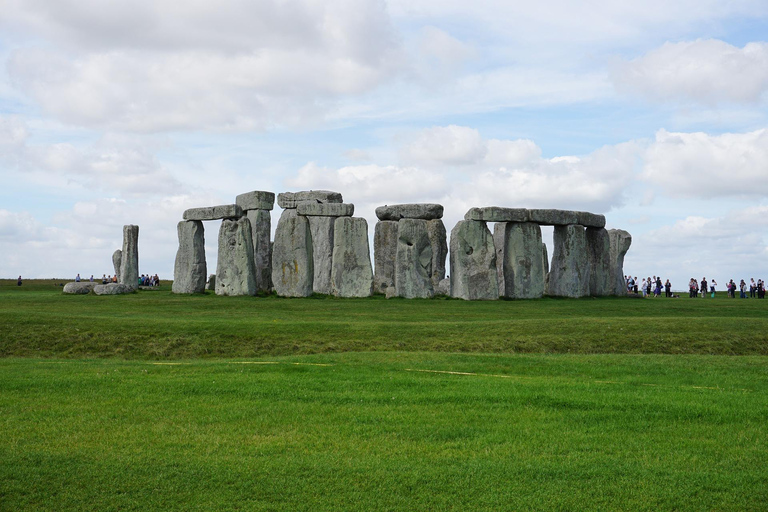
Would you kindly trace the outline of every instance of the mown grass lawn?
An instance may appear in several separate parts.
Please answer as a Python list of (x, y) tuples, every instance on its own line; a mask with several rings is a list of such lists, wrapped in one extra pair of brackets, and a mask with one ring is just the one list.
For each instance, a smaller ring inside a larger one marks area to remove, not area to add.
[(768, 301), (730, 299), (608, 299), (471, 302), (451, 300), (365, 300), (198, 297), (179, 297), (162, 290), (121, 297), (65, 296), (50, 282), (30, 282), (19, 288), (0, 281), (0, 459), (0, 510), (768, 510)]

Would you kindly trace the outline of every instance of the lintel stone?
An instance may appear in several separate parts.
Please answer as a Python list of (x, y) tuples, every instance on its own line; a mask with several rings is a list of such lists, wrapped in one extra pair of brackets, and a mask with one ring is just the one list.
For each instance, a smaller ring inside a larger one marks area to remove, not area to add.
[(378, 207), (375, 212), (379, 220), (393, 220), (397, 221), (401, 219), (415, 219), (432, 220), (442, 218), (444, 209), (442, 205), (425, 203), (419, 204), (410, 204), (388, 205)]
[(243, 211), (256, 210), (274, 210), (275, 195), (273, 192), (263, 191), (250, 191), (236, 196), (236, 203)]
[(507, 208), (492, 206), (490, 207), (474, 208), (470, 208), (464, 216), (464, 220), (472, 220), (490, 222), (528, 222), (528, 210), (524, 208)]
[(577, 212), (567, 210), (547, 209), (528, 209), (528, 221), (542, 225), (568, 225), (579, 224), (579, 218)]
[(606, 224), (606, 220), (604, 215), (587, 212), (576, 212), (578, 220), (577, 224), (590, 228), (596, 228), (600, 229), (604, 228)]
[(221, 205), (210, 207), (193, 208), (185, 211), (183, 215), (183, 220), (196, 220), (203, 221), (233, 218), (237, 219), (243, 216), (243, 211), (241, 207), (236, 204), (230, 204), (228, 205)]
[(309, 190), (311, 191), (288, 192), (278, 193), (277, 200), (279, 206), (284, 209), (290, 209), (297, 208), (298, 205), (304, 202), (325, 203), (343, 203), (342, 193), (324, 190)]
[(351, 217), (354, 213), (354, 205), (349, 203), (327, 203), (303, 202), (297, 205), (296, 210), (299, 215), (312, 216), (341, 217)]

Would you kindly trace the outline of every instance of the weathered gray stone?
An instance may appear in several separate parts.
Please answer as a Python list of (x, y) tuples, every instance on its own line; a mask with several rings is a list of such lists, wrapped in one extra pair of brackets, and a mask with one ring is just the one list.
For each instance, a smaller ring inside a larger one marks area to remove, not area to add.
[(367, 221), (363, 218), (340, 217), (335, 219), (334, 233), (332, 279), (333, 295), (343, 297), (367, 297), (372, 294), (373, 274), (370, 256)]
[(590, 279), (589, 292), (590, 296), (608, 296), (613, 295), (614, 291), (611, 272), (610, 241), (608, 233), (604, 228), (592, 228), (588, 227), (586, 230), (586, 235), (589, 258), (589, 275)]
[(118, 249), (112, 254), (112, 259), (114, 270), (114, 274), (117, 280), (120, 281), (120, 272), (122, 257), (122, 249)]
[(275, 196), (274, 192), (262, 191), (252, 191), (238, 195), (235, 202), (243, 211), (258, 210), (271, 210), (274, 208)]
[(432, 251), (427, 228), (427, 221), (422, 219), (404, 219), (398, 222), (398, 236), (395, 269), (395, 287), (397, 295), (406, 298), (429, 298), (435, 295), (431, 280), (432, 268)]
[(354, 205), (349, 203), (326, 203), (304, 202), (298, 204), (296, 209), (299, 215), (312, 216), (324, 216), (333, 217), (352, 216), (354, 213)]
[(441, 219), (427, 220), (427, 229), (432, 251), (432, 260), (431, 277), (433, 289), (437, 289), (438, 284), (445, 278), (446, 264), (446, 260), (448, 252), (446, 227)]
[(254, 254), (250, 222), (246, 216), (238, 219), (226, 219), (222, 220), (218, 238), (218, 258), (215, 285), (216, 294), (228, 296), (255, 295), (256, 289), (254, 263)]
[(544, 266), (545, 257), (542, 253), (541, 229), (537, 223), (496, 223), (494, 233), (494, 242), (496, 253), (500, 295), (509, 298), (522, 299), (539, 298), (543, 296), (545, 289), (546, 270)]
[(303, 202), (326, 203), (342, 203), (343, 201), (341, 193), (332, 191), (322, 190), (314, 191), (285, 192), (278, 194), (277, 202), (280, 207), (286, 209), (293, 209)]
[(290, 297), (304, 297), (312, 294), (314, 275), (312, 239), (309, 223), (307, 217), (296, 215), (295, 209), (293, 215), (285, 213), (291, 210), (285, 210), (278, 223), (275, 234), (272, 257), (272, 280), (273, 286), (278, 295)]
[[(543, 266), (545, 276), (548, 274), (550, 269), (549, 264), (548, 249), (545, 243), (542, 242), (542, 246)], [(546, 291), (546, 286), (545, 289)]]
[(208, 281), (206, 285), (206, 290), (211, 290), (215, 291), (216, 274), (210, 274), (208, 278)]
[(93, 292), (94, 286), (98, 283), (86, 281), (79, 282), (70, 282), (66, 284), (63, 288), (62, 292), (65, 294), (89, 294), (92, 290)]
[(616, 229), (608, 230), (610, 250), (610, 255), (611, 275), (610, 280), (612, 287), (612, 294), (618, 296), (626, 296), (626, 284), (624, 280), (623, 265), (625, 256), (631, 245), (632, 239), (631, 235), (627, 231)]
[(606, 220), (604, 215), (587, 212), (584, 212), (576, 211), (577, 219), (576, 225), (577, 224), (584, 226), (588, 228), (604, 228), (606, 224)]
[(176, 256), (174, 270), (174, 279), (171, 292), (181, 294), (204, 293), (207, 270), (205, 252), (204, 229), (201, 221), (180, 221), (177, 226), (179, 245)]
[(115, 283), (108, 283), (106, 284), (98, 284), (94, 286), (93, 290), (96, 295), (118, 295), (132, 293), (137, 289), (131, 287), (127, 284)]
[(392, 288), (394, 291), (395, 275), (395, 266), (397, 251), (398, 227), (398, 222), (394, 221), (378, 221), (375, 227), (374, 240), (374, 261), (375, 265), (374, 288), (374, 292), (386, 294), (388, 289)]
[(249, 220), (251, 228), (252, 239), (252, 243), (254, 251), (254, 277), (257, 292), (264, 291), (269, 291), (271, 284), (270, 239), (271, 231), (271, 216), (270, 211), (263, 209), (256, 209), (246, 211), (246, 216)]
[(555, 226), (560, 225), (569, 225), (578, 223), (578, 216), (576, 212), (567, 210), (545, 209), (528, 209), (528, 221), (542, 225), (551, 225)]
[(209, 207), (194, 208), (186, 210), (183, 214), (183, 220), (197, 220), (204, 221), (226, 219), (236, 219), (242, 217), (244, 214), (240, 206), (233, 204), (221, 205)]
[(556, 225), (554, 229), (554, 252), (547, 285), (547, 295), (573, 298), (587, 296), (589, 292), (590, 281), (589, 274), (589, 258), (585, 228), (579, 225)]
[(397, 221), (401, 219), (417, 219), (430, 220), (443, 218), (443, 206), (438, 204), (432, 204), (424, 203), (422, 204), (410, 204), (388, 205), (378, 207), (375, 211), (379, 220), (392, 220)]
[(492, 235), (484, 222), (463, 220), (458, 222), (451, 232), (450, 247), (450, 270), (451, 296), (468, 300), (491, 300), (499, 298), (496, 262), (496, 255)]
[(436, 294), (447, 296), (450, 296), (450, 278), (445, 278), (440, 281), (435, 291)]
[(138, 288), (139, 269), (138, 248), (139, 227), (135, 225), (125, 225), (123, 228), (123, 242), (119, 282), (128, 285), (134, 289)]
[(493, 207), (474, 208), (470, 208), (464, 216), (464, 220), (471, 220), (491, 222), (528, 222), (528, 210), (523, 208), (507, 208), (491, 206)]
[(312, 285), (315, 293), (325, 294), (329, 295), (333, 293), (332, 280), (332, 262), (334, 250), (334, 224), (337, 217), (323, 217), (312, 216), (306, 217), (309, 223), (311, 233), (313, 261), (314, 277)]

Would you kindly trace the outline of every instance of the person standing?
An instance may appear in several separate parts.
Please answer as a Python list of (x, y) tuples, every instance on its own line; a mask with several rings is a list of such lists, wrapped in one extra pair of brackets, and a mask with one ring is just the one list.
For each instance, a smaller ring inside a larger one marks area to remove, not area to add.
[(643, 278), (641, 285), (642, 293), (643, 297), (646, 297), (646, 287), (647, 287), (645, 278)]
[(711, 298), (715, 298), (716, 290), (717, 283), (716, 282), (713, 278), (710, 284)]
[(22, 279), (21, 274), (18, 278), (17, 282), (17, 286), (22, 286)]
[(664, 286), (665, 288), (665, 295), (667, 298), (671, 297), (671, 284), (669, 279), (667, 279)]
[(700, 287), (701, 297), (705, 299), (707, 291), (707, 288), (708, 290), (706, 277), (703, 277), (700, 283)]
[(75, 281), (80, 283), (81, 279), (79, 272), (76, 276)]
[(755, 298), (756, 293), (756, 289), (757, 287), (754, 278), (751, 278), (750, 287), (750, 298)]

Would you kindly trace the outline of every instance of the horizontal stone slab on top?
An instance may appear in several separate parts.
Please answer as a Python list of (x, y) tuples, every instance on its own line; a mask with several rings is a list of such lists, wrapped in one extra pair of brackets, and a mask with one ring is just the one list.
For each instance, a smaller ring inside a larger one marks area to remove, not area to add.
[(185, 211), (183, 215), (183, 220), (198, 220), (202, 221), (211, 220), (217, 220), (229, 218), (239, 218), (243, 216), (243, 211), (241, 207), (235, 204), (229, 204), (210, 207), (193, 208)]
[(528, 210), (524, 208), (507, 208), (492, 206), (479, 208), (475, 207), (468, 210), (464, 217), (465, 220), (470, 220), (492, 222), (528, 222)]
[(573, 225), (579, 223), (578, 213), (574, 211), (551, 209), (528, 209), (528, 221), (542, 225)]
[(291, 209), (296, 208), (299, 204), (304, 202), (325, 203), (343, 203), (342, 193), (324, 190), (309, 190), (311, 191), (285, 192), (278, 194), (277, 199), (278, 205), (284, 209)]
[(577, 214), (578, 220), (577, 224), (587, 227), (594, 228), (604, 228), (606, 224), (606, 220), (604, 215), (587, 212), (574, 212)]
[(255, 210), (274, 210), (275, 195), (273, 192), (263, 191), (252, 191), (246, 193), (240, 194), (236, 196), (236, 205), (240, 206), (244, 211)]
[(422, 203), (418, 204), (408, 204), (386, 205), (376, 208), (376, 214), (379, 220), (385, 221), (386, 220), (415, 219), (432, 220), (442, 218), (444, 209), (442, 205), (427, 203)]
[(354, 213), (354, 205), (349, 203), (328, 203), (302, 202), (297, 205), (296, 209), (298, 215), (313, 216), (342, 217), (351, 217)]

